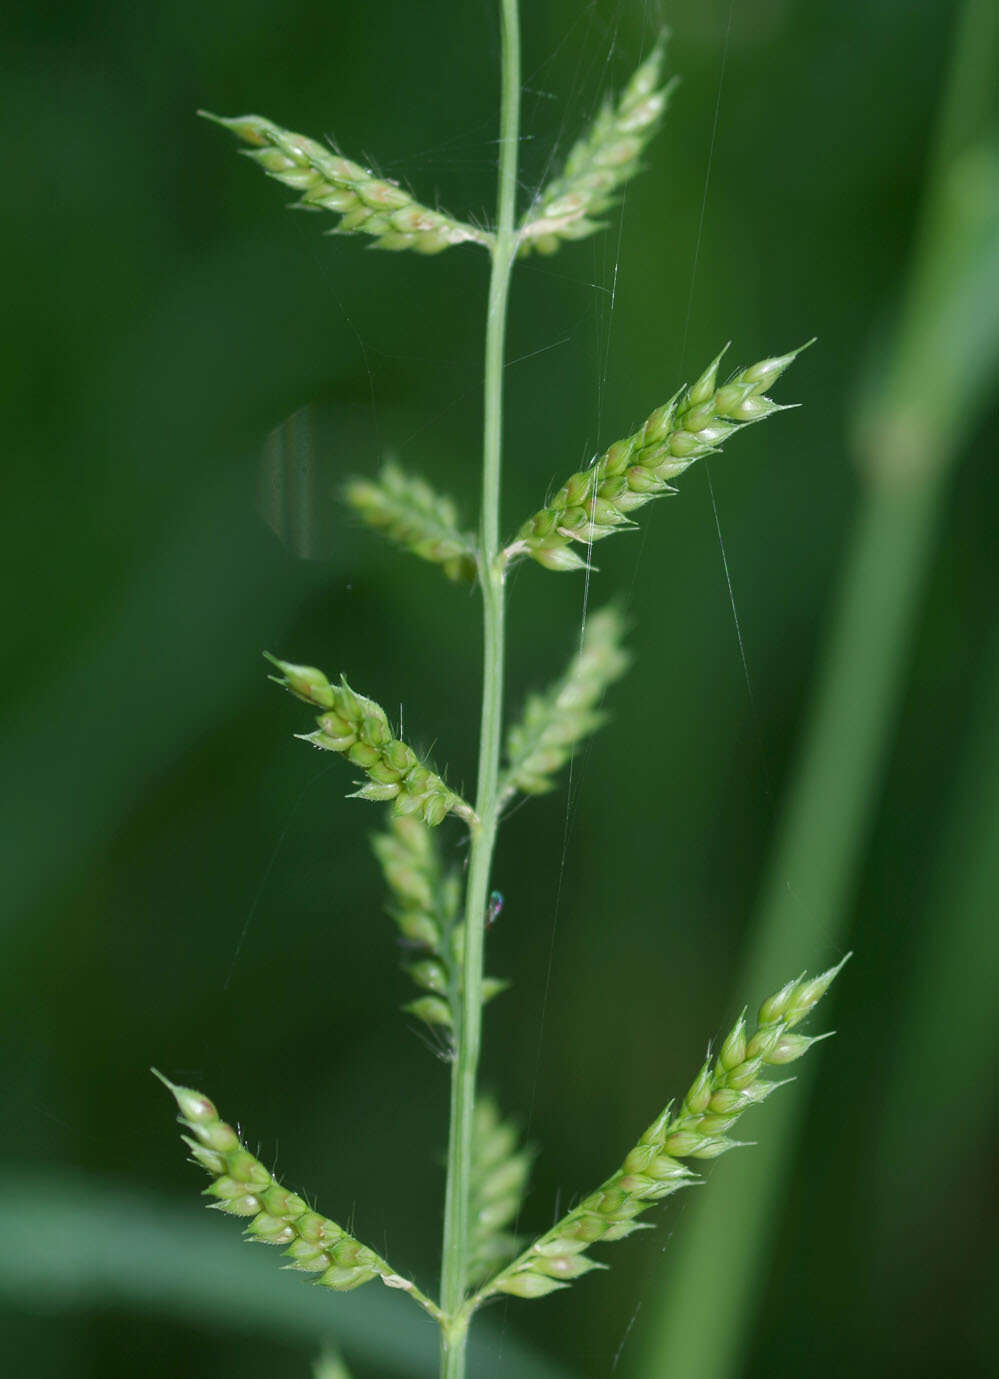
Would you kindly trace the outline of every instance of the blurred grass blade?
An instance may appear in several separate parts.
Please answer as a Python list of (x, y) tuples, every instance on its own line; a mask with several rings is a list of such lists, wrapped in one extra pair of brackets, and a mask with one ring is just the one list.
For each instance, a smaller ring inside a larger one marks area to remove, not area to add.
[(318, 1358), (313, 1367), (313, 1379), (352, 1379), (350, 1372), (340, 1355), (333, 1350), (325, 1349)]
[[(951, 1179), (961, 1181), (963, 1168), (990, 1143), (989, 1121), (994, 1117), (996, 1099), (985, 1090), (994, 1086), (999, 1013), (994, 987), (999, 966), (999, 930), (993, 920), (999, 884), (999, 631), (995, 630), (980, 678), (979, 702), (968, 731), (952, 794), (952, 804), (919, 933), (901, 1015), (893, 1026), (893, 1051), (884, 1068), (881, 1129), (871, 1170), (870, 1199), (874, 1219), (871, 1237), (878, 1254), (871, 1273), (882, 1280), (878, 1305), (884, 1308), (887, 1291), (899, 1316), (916, 1309), (923, 1282), (937, 1265), (942, 1240), (957, 1254), (968, 1248), (967, 1235), (989, 1232), (989, 1223), (974, 1198), (964, 1191), (956, 1198), (927, 1192), (925, 1162), (911, 1151), (913, 1125), (931, 1088), (935, 1116), (947, 1127)], [(904, 1256), (914, 1264), (903, 1272), (892, 1264)], [(979, 1316), (990, 1315), (982, 1290)], [(964, 1286), (982, 1287), (980, 1277)]]
[[(931, 562), (936, 521), (947, 479), (995, 379), (999, 341), (999, 159), (994, 141), (982, 139), (983, 112), (993, 109), (992, 7), (988, 0), (970, 0), (961, 19), (919, 241), (892, 343), (878, 352), (887, 365), (871, 374), (858, 411), (855, 445), (865, 487), (844, 565), (832, 623), (783, 819), (738, 984), (740, 990), (766, 989), (786, 967), (832, 958), (846, 944), (853, 888), (874, 814), (923, 589)], [(779, 1217), (779, 1185), (788, 1171), (814, 1068), (809, 1068), (775, 1110), (766, 1140), (693, 1203), (667, 1261), (661, 1309), (647, 1308), (644, 1341), (636, 1350), (635, 1375), (682, 1375), (684, 1379), (727, 1379), (737, 1374), (759, 1295), (766, 1281), (771, 1233)]]
[[(270, 1264), (199, 1214), (88, 1179), (8, 1168), (0, 1194), (0, 1218), (4, 1223), (3, 1249), (0, 1253), (0, 1298), (31, 1307), (33, 1313), (116, 1306), (296, 1342), (335, 1344), (347, 1355), (398, 1379), (431, 1379), (437, 1372), (439, 1342), (436, 1327), (403, 1299), (388, 1292), (361, 1291), (341, 1300), (321, 1290), (304, 1288), (294, 1274), (275, 1276)], [(571, 1372), (528, 1349), (509, 1334), (483, 1325), (471, 1348), (475, 1379), (503, 1379), (512, 1372), (525, 1379), (570, 1379)]]

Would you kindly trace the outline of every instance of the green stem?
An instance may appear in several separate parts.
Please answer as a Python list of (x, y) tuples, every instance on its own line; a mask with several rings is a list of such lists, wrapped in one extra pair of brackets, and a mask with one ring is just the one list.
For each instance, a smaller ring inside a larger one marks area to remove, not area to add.
[(472, 836), (465, 909), (465, 947), (461, 1001), (455, 1033), (456, 1045), (452, 1074), (441, 1293), (442, 1312), (441, 1379), (464, 1379), (468, 1315), (463, 1306), (467, 1282), (472, 1133), (481, 1035), (483, 958), (485, 917), (499, 809), (498, 777), (501, 740), (504, 667), (504, 580), (499, 541), (499, 515), (501, 482), (503, 382), (507, 309), (511, 273), (517, 249), (515, 214), (519, 128), (520, 54), (518, 0), (501, 0), (502, 56), (500, 142), (498, 185), (498, 225), (492, 259), (485, 344), (482, 494), (478, 557), (483, 601), (483, 686), (476, 812), (479, 822)]

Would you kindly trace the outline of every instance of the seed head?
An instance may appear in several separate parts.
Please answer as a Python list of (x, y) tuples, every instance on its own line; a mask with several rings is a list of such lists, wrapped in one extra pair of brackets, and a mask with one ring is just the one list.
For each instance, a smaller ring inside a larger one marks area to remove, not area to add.
[(605, 719), (599, 708), (607, 687), (625, 673), (630, 660), (623, 648), (624, 621), (617, 607), (610, 605), (588, 616), (582, 643), (562, 678), (542, 694), (529, 696), (521, 720), (509, 730), (506, 745), (508, 764), (501, 781), (501, 797), (506, 797), (519, 790), (529, 794), (541, 794), (555, 787), (554, 774), (568, 761), (577, 745), (601, 726)]
[(374, 247), (390, 250), (412, 249), (421, 254), (436, 254), (451, 246), (467, 242), (489, 246), (492, 236), (447, 214), (421, 205), (399, 185), (383, 179), (308, 137), (287, 130), (256, 114), (224, 119), (202, 110), (202, 116), (228, 129), (251, 146), (246, 154), (260, 165), (268, 175), (301, 193), (297, 206), (311, 211), (329, 211), (342, 217), (334, 233), (362, 233), (373, 237)]
[(641, 64), (617, 100), (606, 99), (595, 121), (571, 150), (562, 173), (545, 188), (525, 216), (520, 229), (521, 253), (552, 254), (563, 241), (579, 240), (603, 228), (603, 223), (596, 218), (612, 206), (621, 187), (642, 169), (641, 155), (659, 126), (675, 81), (660, 86), (667, 34), (663, 33), (649, 57)]
[(629, 514), (655, 498), (674, 494), (671, 482), (698, 459), (717, 450), (733, 433), (784, 409), (763, 394), (806, 346), (785, 355), (767, 360), (736, 373), (723, 387), (716, 386), (723, 349), (698, 380), (652, 413), (636, 433), (615, 443), (586, 470), (573, 474), (546, 505), (525, 522), (505, 553), (507, 560), (524, 553), (551, 570), (585, 569), (586, 561), (569, 548), (572, 542), (590, 544), (634, 525)]
[[(404, 969), (425, 994), (403, 1006), (405, 1011), (430, 1024), (448, 1029), (454, 1025), (452, 999), (457, 992), (464, 938), (460, 916), (462, 887), (458, 872), (444, 867), (435, 833), (415, 815), (394, 815), (387, 829), (370, 840), (390, 891), (389, 914), (395, 922), (408, 959)], [(506, 988), (507, 983), (488, 977), (483, 980), (483, 1004)]]
[(503, 1120), (494, 1101), (485, 1096), (477, 1102), (473, 1126), (472, 1161), (472, 1179), (470, 1201), (470, 1265), (467, 1280), (473, 1288), (491, 1277), (516, 1254), (520, 1241), (507, 1229), (519, 1214), (528, 1182), (533, 1155), (521, 1146), (518, 1131), (512, 1123)]
[[(697, 1180), (682, 1159), (714, 1159), (743, 1144), (727, 1135), (745, 1109), (765, 1099), (780, 1084), (761, 1077), (764, 1065), (777, 1065), (801, 1057), (817, 1039), (789, 1033), (807, 1002), (817, 1003), (841, 968), (842, 963), (809, 982), (804, 979), (789, 984), (763, 1004), (758, 1029), (748, 1039), (745, 1017), (740, 1017), (721, 1045), (719, 1056), (704, 1063), (674, 1116), (667, 1106), (626, 1157), (620, 1169), (481, 1289), (475, 1303), (499, 1291), (526, 1298), (541, 1297), (555, 1284), (579, 1277), (593, 1265), (582, 1252), (590, 1245), (620, 1239), (642, 1227), (634, 1218), (661, 1200)], [(754, 1043), (766, 1052), (753, 1051)]]
[(375, 481), (357, 478), (348, 483), (345, 492), (346, 501), (367, 524), (418, 557), (441, 565), (446, 575), (455, 581), (472, 582), (476, 577), (477, 567), (474, 535), (459, 530), (454, 505), (450, 499), (438, 495), (422, 480), (408, 476), (394, 463), (387, 462)]
[(295, 665), (264, 654), (281, 673), (281, 677), (271, 677), (298, 697), (328, 705), (318, 717), (316, 731), (298, 735), (320, 749), (341, 753), (367, 773), (368, 781), (355, 792), (355, 797), (376, 801), (391, 801), (396, 814), (417, 816), (432, 827), (441, 823), (448, 813), (454, 812), (472, 827), (477, 819), (471, 807), (446, 785), (442, 778), (420, 761), (413, 749), (393, 736), (382, 706), (354, 691), (343, 676), (336, 687), (317, 669)]
[[(320, 1285), (345, 1292), (379, 1276), (388, 1286), (413, 1290), (413, 1284), (397, 1275), (386, 1262), (334, 1222), (310, 1210), (303, 1198), (281, 1186), (264, 1166), (241, 1143), (233, 1128), (221, 1120), (212, 1102), (200, 1092), (177, 1085), (153, 1070), (177, 1101), (180, 1123), (192, 1134), (182, 1136), (196, 1162), (213, 1177), (206, 1194), (214, 1199), (211, 1205), (221, 1212), (248, 1219), (243, 1231), (249, 1240), (283, 1246), (291, 1268), (317, 1274)], [(207, 1139), (218, 1147), (208, 1156), (199, 1151)]]

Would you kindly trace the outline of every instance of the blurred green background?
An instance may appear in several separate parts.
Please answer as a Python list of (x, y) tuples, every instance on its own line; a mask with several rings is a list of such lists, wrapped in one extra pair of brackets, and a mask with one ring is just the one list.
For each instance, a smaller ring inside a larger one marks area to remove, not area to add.
[[(637, 665), (612, 695), (613, 724), (575, 760), (569, 793), (526, 803), (505, 826), (495, 874), (507, 906), (491, 937), (490, 968), (515, 982), (489, 1014), (483, 1077), (540, 1148), (526, 1229), (602, 1178), (738, 1012), (790, 976), (856, 954), (827, 1004), (839, 1036), (814, 1054), (814, 1072), (746, 1127), (760, 1145), (709, 1167), (710, 1188), (669, 1203), (658, 1229), (604, 1254), (614, 1269), (541, 1304), (509, 1303), (486, 1316), (474, 1374), (743, 1376), (985, 1373), (988, 1306), (996, 1299), (991, 1229), (999, 780), (995, 407), (997, 292), (995, 17), (991, 5), (838, 0), (647, 4), (539, 0), (524, 6), (523, 203), (667, 21), (681, 86), (649, 163), (604, 235), (519, 269), (512, 303), (504, 516), (510, 530), (554, 482), (640, 420), (731, 338), (733, 365), (819, 337), (778, 388), (804, 407), (740, 437), (711, 467), (691, 470), (678, 498), (646, 511), (640, 535), (601, 545), (590, 604), (624, 592)], [(366, 841), (378, 814), (345, 798), (347, 770), (292, 741), (303, 714), (267, 682), (260, 649), (346, 671), (472, 788), (480, 631), (475, 600), (358, 529), (335, 499), (338, 485), (391, 450), (475, 511), (486, 256), (466, 248), (426, 261), (325, 237), (193, 110), (254, 111), (339, 144), (461, 215), (491, 217), (499, 44), (493, 3), (351, 6), (302, 0), (21, 6), (5, 17), (2, 130), (6, 180), (3, 370), (6, 491), (2, 992), (3, 1106), (0, 1363), (33, 1376), (304, 1375), (324, 1331), (340, 1340), (358, 1379), (425, 1373), (434, 1338), (406, 1301), (373, 1288), (343, 1299), (318, 1295), (203, 1211), (152, 1064), (209, 1092), (283, 1176), (432, 1288), (437, 1266), (448, 1071), (397, 1008), (408, 996)], [(558, 673), (579, 633), (584, 581), (520, 569), (510, 588), (509, 704)], [(737, 1210), (767, 1203), (758, 1249)]]

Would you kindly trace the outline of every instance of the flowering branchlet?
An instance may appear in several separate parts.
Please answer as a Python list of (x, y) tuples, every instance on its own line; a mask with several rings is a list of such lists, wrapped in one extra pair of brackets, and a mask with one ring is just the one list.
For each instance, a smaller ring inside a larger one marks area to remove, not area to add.
[(756, 1030), (751, 1035), (742, 1016), (723, 1042), (714, 1060), (709, 1055), (675, 1114), (671, 1103), (653, 1122), (616, 1172), (479, 1291), (476, 1303), (499, 1291), (526, 1298), (540, 1297), (601, 1266), (584, 1254), (592, 1244), (618, 1240), (644, 1227), (634, 1219), (648, 1208), (697, 1179), (683, 1159), (714, 1159), (742, 1143), (728, 1136), (742, 1112), (766, 1099), (781, 1084), (761, 1076), (768, 1066), (782, 1066), (799, 1058), (822, 1036), (808, 1037), (791, 1032), (813, 1010), (847, 959), (815, 978), (791, 981), (761, 1005)]
[(215, 1209), (246, 1220), (244, 1231), (249, 1240), (283, 1247), (289, 1262), (286, 1267), (318, 1275), (316, 1283), (336, 1291), (350, 1291), (378, 1277), (387, 1286), (410, 1293), (432, 1316), (439, 1317), (439, 1309), (408, 1280), (396, 1273), (382, 1258), (334, 1222), (312, 1210), (301, 1196), (284, 1188), (240, 1140), (235, 1130), (221, 1119), (213, 1103), (200, 1092), (174, 1084), (154, 1069), (155, 1074), (173, 1094), (179, 1108), (179, 1121), (189, 1133), (182, 1136), (194, 1161), (209, 1173), (213, 1183), (205, 1190)]
[(521, 1242), (508, 1229), (519, 1213), (527, 1186), (533, 1155), (521, 1146), (518, 1131), (511, 1122), (503, 1120), (494, 1101), (486, 1096), (477, 1101), (473, 1129), (468, 1283), (474, 1288), (495, 1275), (516, 1253)]
[[(413, 815), (394, 815), (387, 830), (373, 837), (372, 844), (392, 897), (389, 912), (396, 924), (406, 956), (405, 970), (424, 994), (403, 1006), (404, 1010), (431, 1025), (452, 1029), (459, 1000), (464, 957), (465, 931), (461, 912), (462, 886), (457, 871), (443, 866), (438, 843), (433, 831)], [(500, 979), (483, 977), (483, 1003), (505, 990), (508, 984)]]
[(260, 164), (268, 175), (301, 193), (298, 205), (307, 210), (332, 212), (342, 218), (333, 233), (361, 233), (373, 237), (373, 247), (389, 250), (412, 249), (421, 254), (436, 254), (449, 247), (467, 242), (488, 246), (493, 236), (445, 213), (423, 206), (395, 182), (386, 180), (306, 136), (282, 128), (265, 118), (253, 114), (226, 119), (202, 110), (201, 115), (228, 129), (253, 147), (246, 154)]
[(473, 809), (429, 767), (422, 763), (411, 747), (393, 736), (385, 711), (374, 701), (356, 693), (343, 678), (334, 686), (318, 668), (284, 662), (264, 653), (282, 675), (273, 679), (300, 699), (323, 710), (318, 717), (316, 731), (297, 735), (320, 749), (339, 753), (366, 772), (369, 781), (355, 792), (354, 798), (391, 802), (395, 813), (404, 815), (415, 814), (426, 823), (435, 827), (452, 811), (473, 827), (477, 821)]
[(571, 149), (563, 171), (544, 189), (523, 220), (519, 233), (521, 253), (538, 252), (551, 255), (563, 241), (582, 239), (604, 227), (596, 217), (611, 207), (620, 188), (640, 170), (642, 153), (659, 126), (675, 81), (660, 85), (666, 38), (664, 33), (643, 65), (638, 68), (616, 102), (607, 97), (595, 121)]
[(387, 462), (375, 480), (356, 478), (348, 483), (345, 492), (346, 501), (367, 524), (398, 545), (425, 560), (441, 565), (446, 575), (456, 581), (474, 582), (477, 569), (474, 535), (459, 530), (454, 505), (449, 498), (439, 495), (424, 480), (407, 475), (394, 462)]
[(605, 718), (598, 707), (608, 686), (626, 672), (630, 659), (622, 647), (624, 620), (615, 605), (609, 605), (588, 616), (581, 645), (562, 678), (542, 693), (529, 696), (520, 720), (509, 729), (506, 746), (508, 764), (501, 778), (501, 799), (520, 791), (530, 794), (544, 793), (555, 787), (554, 774), (568, 761), (577, 745), (601, 726)]
[(684, 389), (650, 415), (639, 431), (613, 444), (586, 469), (572, 475), (546, 505), (525, 522), (505, 553), (507, 560), (524, 553), (551, 570), (566, 571), (586, 568), (586, 561), (570, 548), (572, 541), (588, 545), (634, 525), (629, 514), (655, 498), (675, 493), (670, 482), (697, 460), (718, 450), (724, 441), (743, 428), (785, 409), (765, 395), (806, 345), (785, 355), (765, 359), (734, 374), (721, 388), (716, 381), (723, 350), (694, 384)]

